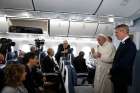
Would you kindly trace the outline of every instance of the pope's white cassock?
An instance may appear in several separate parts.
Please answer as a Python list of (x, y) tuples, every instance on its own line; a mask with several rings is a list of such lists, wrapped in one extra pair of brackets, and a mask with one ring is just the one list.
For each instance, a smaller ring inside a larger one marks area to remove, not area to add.
[(112, 87), (113, 89), (111, 81), (110, 80), (109, 73), (111, 66), (112, 68), (113, 59), (115, 55), (116, 50), (113, 44), (107, 41), (101, 46), (98, 46), (97, 48), (97, 52), (101, 53), (101, 57), (96, 59), (95, 61), (96, 63), (96, 69), (94, 83), (94, 89), (95, 93), (112, 93), (113, 90), (112, 91)]

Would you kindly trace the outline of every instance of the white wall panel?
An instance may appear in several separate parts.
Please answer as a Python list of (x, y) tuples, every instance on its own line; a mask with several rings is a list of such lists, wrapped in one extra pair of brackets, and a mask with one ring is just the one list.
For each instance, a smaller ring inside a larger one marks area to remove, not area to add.
[(6, 17), (0, 17), (0, 33), (7, 33), (8, 31), (8, 27), (9, 27), (7, 22)]
[(102, 15), (113, 15), (117, 16), (128, 17), (132, 15), (138, 10), (140, 9), (140, 4), (139, 6), (140, 0), (104, 0), (103, 3), (100, 8), (97, 14)]

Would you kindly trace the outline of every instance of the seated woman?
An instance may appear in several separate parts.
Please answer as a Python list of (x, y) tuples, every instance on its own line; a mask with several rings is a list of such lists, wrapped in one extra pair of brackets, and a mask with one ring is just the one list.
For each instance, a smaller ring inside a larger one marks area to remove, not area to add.
[(1, 93), (28, 93), (27, 89), (25, 88), (22, 82), (22, 81), (26, 79), (25, 75), (26, 76), (25, 68), (24, 65), (18, 64), (10, 64), (8, 65), (7, 65), (4, 71), (5, 77), (5, 84), (6, 86), (2, 89)]

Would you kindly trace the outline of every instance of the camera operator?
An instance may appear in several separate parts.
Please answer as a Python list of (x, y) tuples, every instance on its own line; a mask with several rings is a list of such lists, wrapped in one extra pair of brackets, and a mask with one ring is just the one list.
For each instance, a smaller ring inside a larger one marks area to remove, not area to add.
[(0, 41), (0, 49), (1, 53), (3, 53), (5, 61), (12, 59), (12, 57), (11, 46), (15, 46), (15, 42), (11, 42), (13, 41), (11, 39), (1, 38)]
[(4, 64), (5, 63), (5, 59), (3, 54), (1, 52), (0, 55), (0, 64)]
[(0, 49), (5, 55), (7, 51), (8, 52), (11, 51), (11, 46), (15, 46), (15, 42), (11, 42), (13, 41), (11, 39), (1, 38), (0, 41)]
[(37, 50), (38, 49), (34, 46), (31, 46), (30, 51), (32, 53), (36, 54)]
[(36, 52), (37, 56), (40, 62), (41, 61), (42, 63), (42, 59), (46, 56), (44, 52), (43, 53), (43, 48), (45, 40), (43, 39), (39, 40), (41, 39), (35, 39)]
[[(0, 68), (0, 93), (1, 93), (1, 90), (4, 86), (4, 72), (2, 67), (1, 66)], [(2, 52), (1, 51), (0, 49), (0, 67), (1, 65), (2, 63), (2, 65), (5, 64), (5, 58)]]

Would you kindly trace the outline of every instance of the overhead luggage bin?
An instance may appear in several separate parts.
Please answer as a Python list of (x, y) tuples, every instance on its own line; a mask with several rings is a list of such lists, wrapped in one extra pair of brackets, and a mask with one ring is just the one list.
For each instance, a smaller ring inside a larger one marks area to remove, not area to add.
[(70, 22), (70, 27), (68, 36), (81, 37), (94, 37), (95, 35), (96, 30), (98, 23), (97, 22), (95, 23), (88, 22), (90, 23), (86, 22)]

